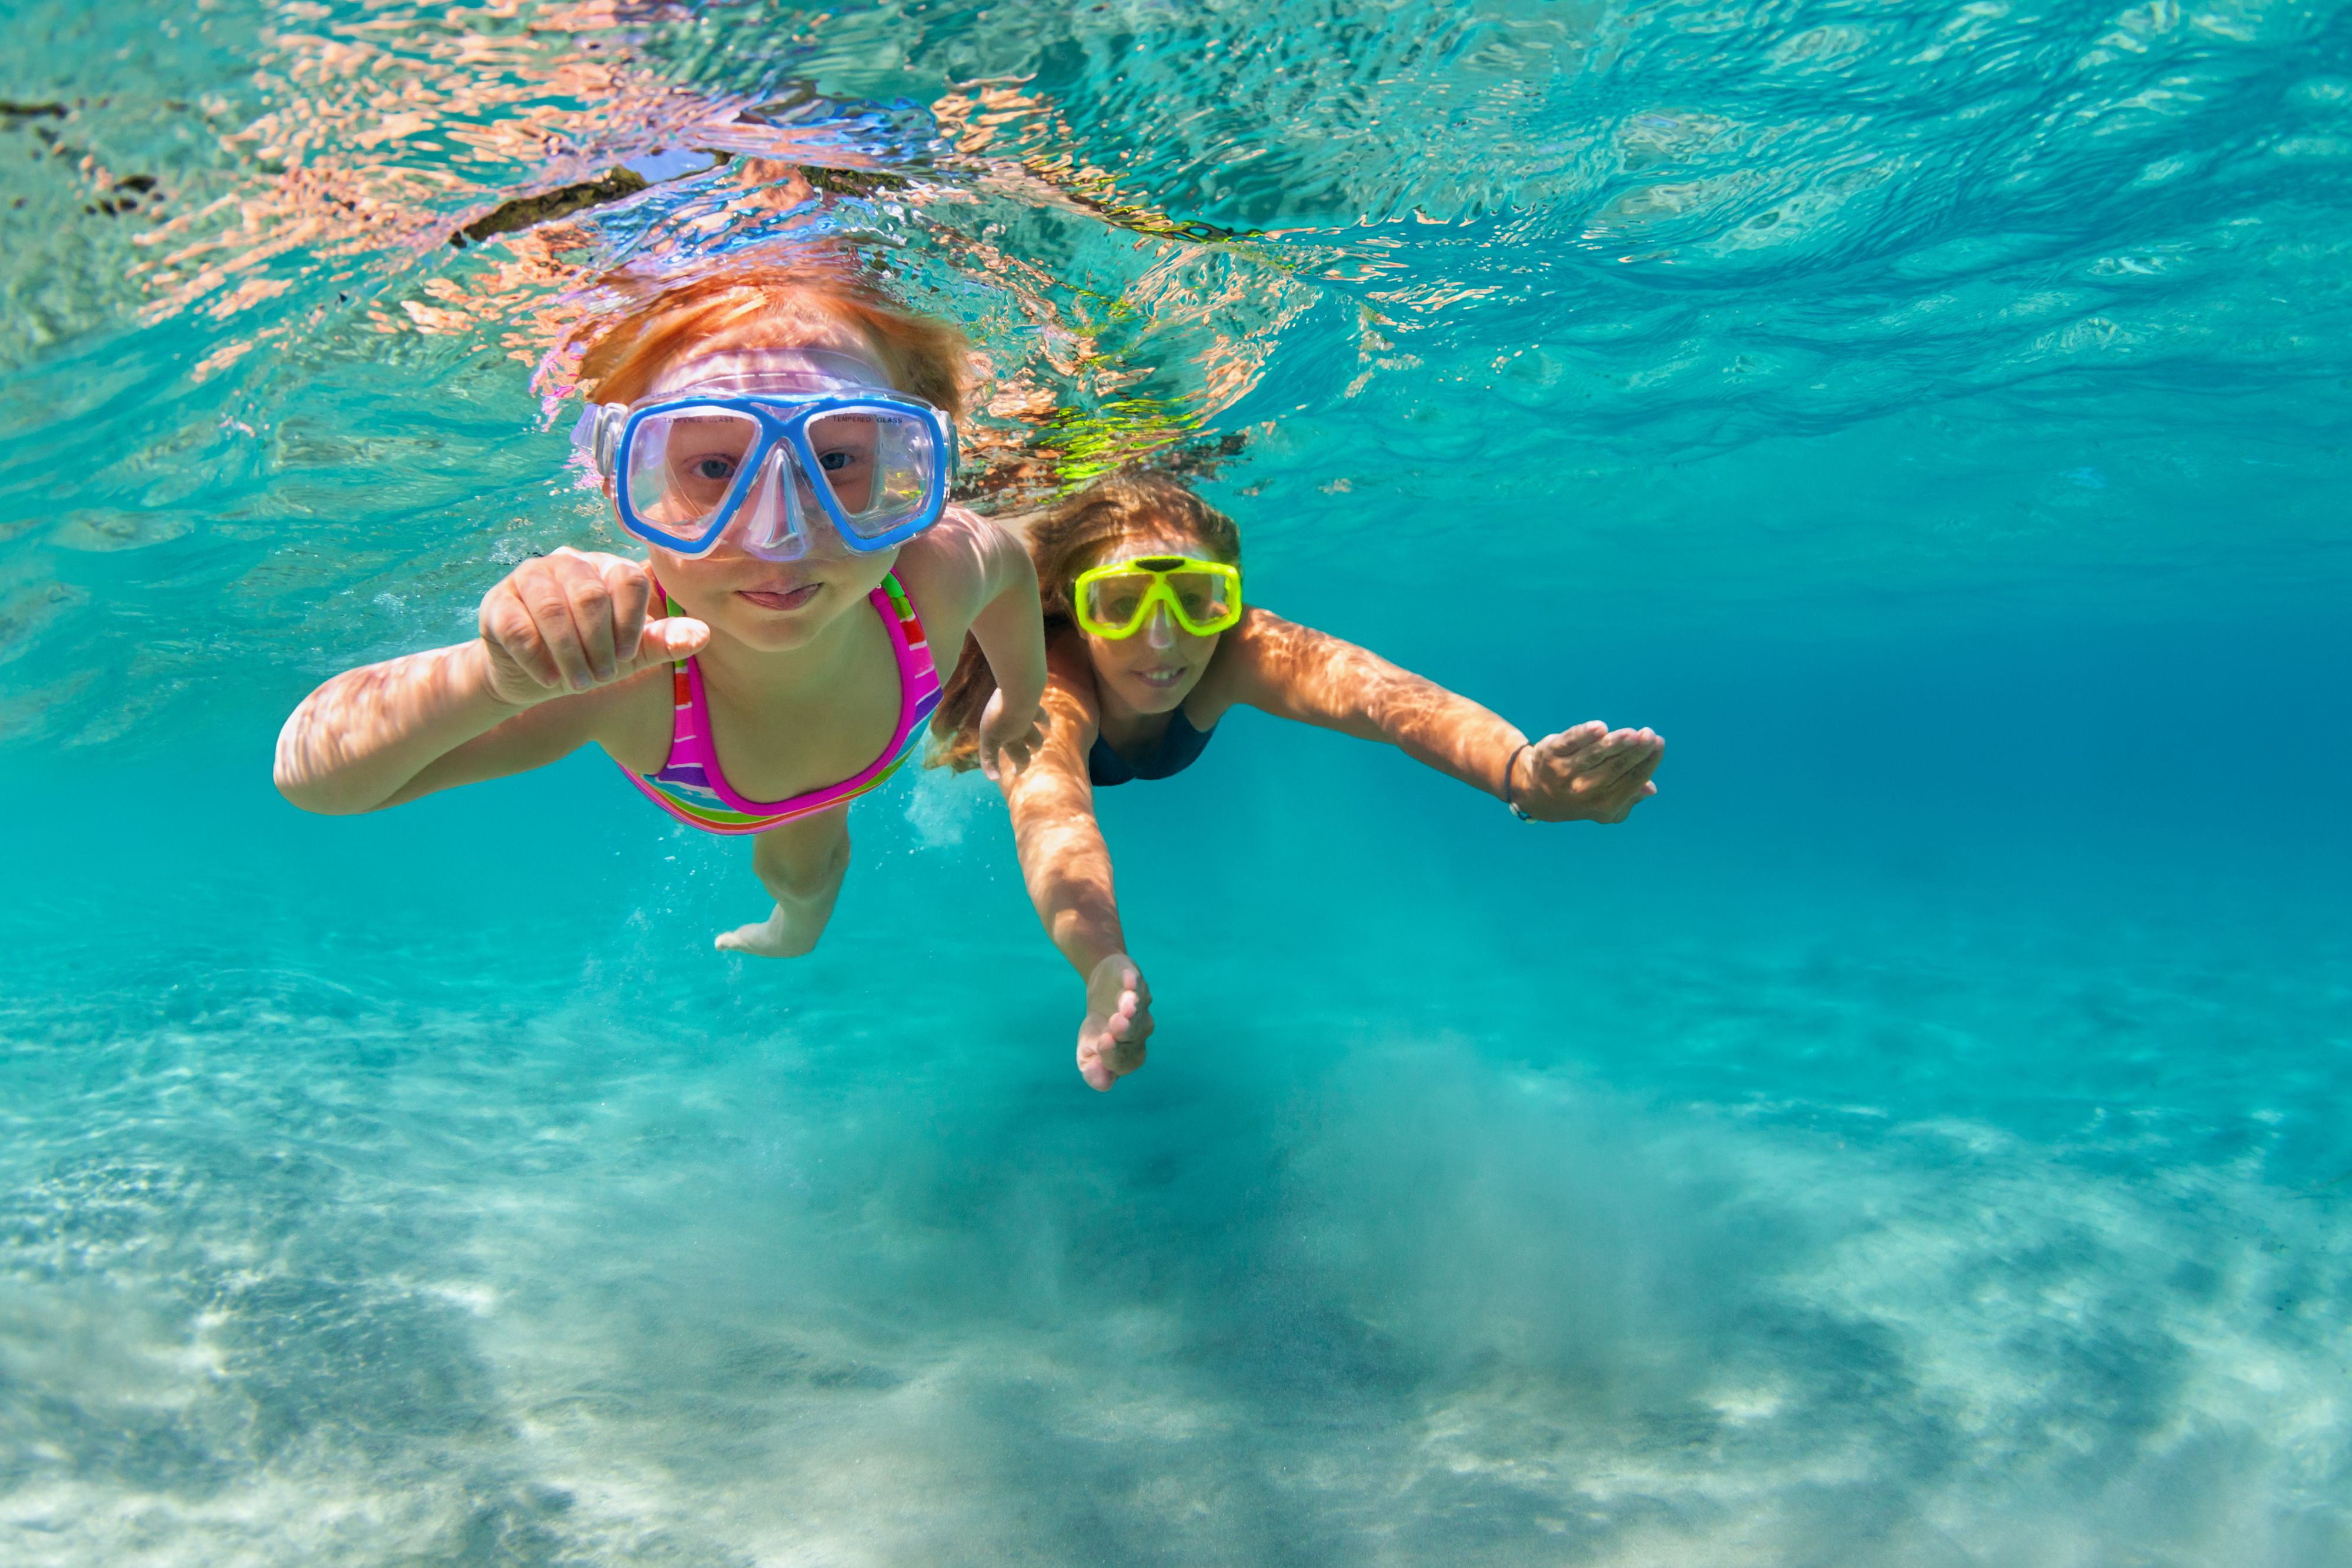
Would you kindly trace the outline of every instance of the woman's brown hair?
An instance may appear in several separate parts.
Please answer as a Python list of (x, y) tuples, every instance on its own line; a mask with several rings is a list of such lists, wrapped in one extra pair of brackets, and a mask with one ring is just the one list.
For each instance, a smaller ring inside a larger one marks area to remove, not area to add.
[[(1181, 482), (1160, 474), (1132, 469), (1118, 472), (1034, 515), (1002, 521), (1024, 538), (1035, 566), (1047, 641), (1065, 629), (1076, 630), (1071, 593), (1077, 575), (1102, 559), (1123, 537), (1157, 528), (1172, 528), (1194, 538), (1204, 558), (1241, 565), (1239, 529), (1231, 518), (1204, 502)], [(937, 744), (927, 763), (964, 771), (978, 766), (977, 736), (979, 722), (997, 683), (974, 642), (969, 640), (930, 723)]]
[(846, 265), (757, 261), (734, 263), (681, 279), (615, 274), (602, 280), (599, 290), (615, 298), (618, 308), (593, 315), (573, 330), (572, 341), (582, 346), (575, 380), (593, 402), (632, 402), (654, 385), (662, 369), (703, 340), (764, 317), (783, 320), (820, 314), (854, 328), (871, 345), (893, 388), (922, 397), (959, 422), (963, 412), (969, 348), (962, 333), (950, 323), (913, 314), (870, 279)]

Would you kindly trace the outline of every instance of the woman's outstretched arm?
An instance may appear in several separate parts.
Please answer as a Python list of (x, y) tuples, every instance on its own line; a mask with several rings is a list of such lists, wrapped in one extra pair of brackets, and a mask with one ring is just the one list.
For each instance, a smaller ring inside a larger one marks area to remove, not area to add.
[(1253, 607), (1234, 632), (1231, 697), (1280, 716), (1393, 745), (1433, 768), (1516, 805), (1538, 821), (1621, 821), (1639, 801), (1656, 792), (1651, 778), (1663, 756), (1664, 741), (1650, 730), (1613, 729), (1593, 721), (1535, 740), (1483, 706), (1391, 664), (1362, 648)]
[(1091, 681), (1081, 654), (1074, 661), (1055, 652), (1044, 701), (1047, 720), (1044, 740), (1024, 762), (1007, 758), (998, 779), (1007, 801), (1025, 886), (1050, 939), (1087, 983), (1087, 1004), (1077, 1044), (1077, 1065), (1089, 1084), (1101, 1091), (1143, 1064), (1146, 1041), (1152, 1030), (1150, 988), (1126, 950), (1108, 848), (1096, 819), (1087, 758), (1097, 732)]

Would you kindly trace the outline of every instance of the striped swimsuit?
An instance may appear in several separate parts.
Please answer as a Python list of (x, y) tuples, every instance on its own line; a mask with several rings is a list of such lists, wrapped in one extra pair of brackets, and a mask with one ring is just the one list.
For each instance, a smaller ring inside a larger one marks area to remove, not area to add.
[[(873, 764), (843, 782), (777, 802), (755, 802), (740, 796), (726, 781), (716, 753), (698, 662), (693, 655), (673, 664), (674, 734), (667, 761), (656, 774), (640, 774), (624, 766), (624, 773), (659, 806), (687, 824), (716, 833), (751, 833), (763, 831), (853, 800), (882, 784), (901, 766), (941, 697), (941, 684), (915, 609), (893, 577), (887, 577), (869, 597), (890, 635), (897, 656), (901, 689), (900, 719), (891, 740)], [(665, 614), (677, 617), (685, 612), (664, 592)]]

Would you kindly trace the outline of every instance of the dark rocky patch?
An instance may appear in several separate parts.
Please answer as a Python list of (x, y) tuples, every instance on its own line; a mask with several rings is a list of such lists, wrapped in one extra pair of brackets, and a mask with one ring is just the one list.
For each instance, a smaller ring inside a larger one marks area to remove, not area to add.
[(509, 202), (451, 235), (450, 244), (458, 249), (501, 234), (519, 231), (586, 209), (625, 199), (649, 187), (647, 181), (632, 171), (615, 167), (594, 181), (575, 183), (551, 192)]

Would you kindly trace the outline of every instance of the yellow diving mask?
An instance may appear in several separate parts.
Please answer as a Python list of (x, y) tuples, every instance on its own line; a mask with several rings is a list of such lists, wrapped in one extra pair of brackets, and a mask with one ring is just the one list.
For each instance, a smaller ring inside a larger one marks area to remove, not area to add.
[(1154, 604), (1164, 605), (1175, 624), (1194, 636), (1210, 636), (1236, 625), (1243, 612), (1240, 570), (1225, 563), (1184, 557), (1155, 556), (1093, 567), (1078, 575), (1071, 593), (1077, 623), (1085, 632), (1108, 639), (1125, 639), (1149, 624)]

